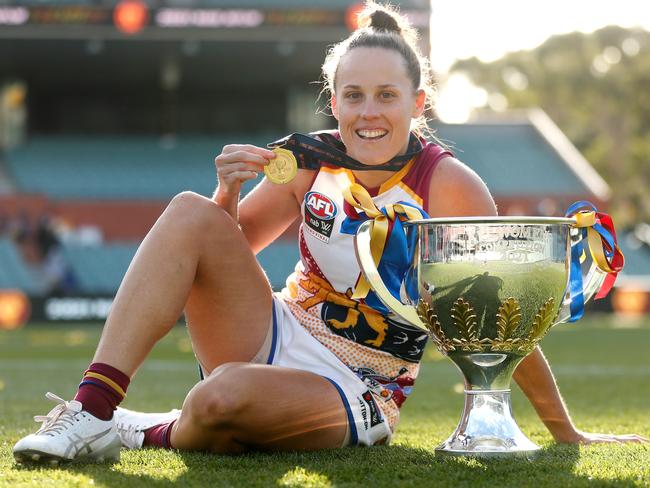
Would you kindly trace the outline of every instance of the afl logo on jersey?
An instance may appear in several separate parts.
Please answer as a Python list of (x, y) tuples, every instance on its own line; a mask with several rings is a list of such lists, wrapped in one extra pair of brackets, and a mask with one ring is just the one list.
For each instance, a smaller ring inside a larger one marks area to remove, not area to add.
[(312, 192), (305, 194), (305, 223), (310, 234), (322, 241), (327, 243), (331, 235), (335, 218), (337, 214), (337, 206), (329, 197), (319, 192)]

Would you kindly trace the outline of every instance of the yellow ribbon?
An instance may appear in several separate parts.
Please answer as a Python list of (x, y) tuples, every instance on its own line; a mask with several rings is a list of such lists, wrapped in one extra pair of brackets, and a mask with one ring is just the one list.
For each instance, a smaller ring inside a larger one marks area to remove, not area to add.
[[(597, 222), (595, 212), (591, 211), (583, 211), (575, 214), (574, 217), (576, 220), (576, 227), (581, 228), (587, 228), (588, 243), (591, 256), (601, 270), (607, 273), (613, 273), (614, 271), (610, 266), (604, 252), (602, 239), (600, 235), (593, 227)], [(619, 247), (615, 244), (616, 250)]]
[[(378, 208), (365, 188), (357, 183), (353, 183), (349, 188), (344, 189), (343, 195), (346, 201), (354, 207), (365, 212), (368, 217), (373, 219), (373, 223), (370, 242), (371, 252), (375, 265), (378, 267), (388, 238), (389, 222), (399, 218), (402, 220), (414, 220), (423, 218), (422, 213), (417, 209), (408, 205), (396, 204), (390, 204), (385, 207), (386, 214), (382, 213)], [(366, 297), (371, 289), (369, 284), (362, 274), (356, 286), (353, 294), (351, 298), (356, 299), (362, 299)]]

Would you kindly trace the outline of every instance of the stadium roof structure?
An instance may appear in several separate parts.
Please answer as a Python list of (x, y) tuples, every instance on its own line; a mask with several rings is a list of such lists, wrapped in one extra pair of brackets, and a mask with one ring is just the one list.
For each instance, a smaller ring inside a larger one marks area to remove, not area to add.
[(576, 200), (591, 200), (597, 205), (604, 205), (610, 197), (610, 187), (546, 114), (540, 109), (523, 111), (512, 111), (496, 117), (490, 116), (463, 124), (448, 124), (436, 123), (432, 125), (439, 140), (450, 148), (457, 158), (475, 170), (484, 180), (500, 206), (500, 213), (515, 213), (519, 210), (529, 214), (557, 214), (562, 210), (556, 206), (547, 210), (538, 206), (544, 202), (554, 202), (566, 206)]
[[(30, 132), (73, 134), (82, 131), (111, 134), (121, 130), (131, 133), (155, 133), (163, 123), (169, 125), (162, 132), (198, 133), (219, 130), (267, 130), (248, 115), (256, 110), (267, 113), (275, 112), (275, 126), (283, 124), (290, 107), (301, 105), (301, 94), (308, 91), (310, 103), (318, 92), (321, 67), (329, 46), (347, 37), (354, 25), (351, 21), (362, 2), (351, 0), (119, 0), (0, 0), (0, 80), (21, 81), (27, 88)], [(429, 26), (431, 10), (429, 0), (403, 0), (395, 2), (420, 31), (420, 49), (426, 53), (429, 49)], [(236, 111), (235, 115), (213, 115), (218, 111)], [(92, 124), (81, 121), (88, 116)], [(231, 120), (239, 125), (233, 129)]]
[[(280, 37), (289, 40), (322, 40), (330, 42), (356, 26), (356, 14), (362, 7), (362, 1), (345, 0), (244, 0), (69, 0), (65, 2), (50, 0), (15, 0), (8, 2), (0, 0), (0, 37), (23, 38), (82, 39), (92, 35), (115, 39), (150, 40), (178, 39), (263, 40), (274, 41)], [(401, 0), (394, 2), (419, 30), (429, 29), (430, 6), (429, 0)]]

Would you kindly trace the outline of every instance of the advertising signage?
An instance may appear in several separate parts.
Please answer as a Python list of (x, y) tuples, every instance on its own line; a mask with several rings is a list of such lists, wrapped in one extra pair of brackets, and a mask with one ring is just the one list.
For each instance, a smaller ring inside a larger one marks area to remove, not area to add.
[[(152, 8), (140, 0), (122, 0), (114, 6), (76, 5), (22, 5), (0, 6), (0, 29), (26, 26), (37, 28), (80, 26), (92, 27), (96, 26), (113, 27), (125, 35), (134, 35), (152, 29), (251, 29), (269, 27), (347, 27), (353, 30), (355, 14), (360, 8), (361, 4), (355, 4), (343, 9), (305, 8), (188, 8), (166, 7)], [(418, 29), (428, 29), (429, 21), (429, 9), (401, 9)], [(7, 35), (7, 29), (2, 32)]]

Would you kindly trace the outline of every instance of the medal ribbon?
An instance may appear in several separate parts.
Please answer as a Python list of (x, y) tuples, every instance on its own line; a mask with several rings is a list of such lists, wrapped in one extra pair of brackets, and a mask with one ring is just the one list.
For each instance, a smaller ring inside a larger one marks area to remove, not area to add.
[[(398, 219), (402, 221), (408, 220), (423, 219), (423, 214), (417, 208), (407, 205), (399, 203), (388, 205), (381, 210), (377, 207), (366, 189), (361, 185), (354, 183), (348, 188), (344, 189), (343, 194), (346, 201), (354, 207), (365, 212), (366, 216), (374, 221), (370, 241), (371, 253), (376, 266), (378, 267), (389, 237), (390, 223)], [(356, 299), (361, 299), (366, 298), (371, 289), (369, 284), (362, 274), (353, 294), (351, 298)]]
[(268, 144), (269, 148), (281, 147), (291, 151), (296, 157), (299, 169), (318, 169), (324, 164), (329, 164), (348, 169), (360, 171), (369, 170), (375, 170), (398, 171), (423, 150), (423, 143), (415, 134), (411, 133), (406, 154), (399, 155), (380, 165), (366, 165), (348, 156), (343, 143), (328, 131), (312, 133), (323, 141), (311, 135), (295, 133), (277, 141)]
[(583, 248), (583, 240), (587, 240), (591, 256), (599, 269), (608, 274), (594, 299), (600, 299), (606, 297), (613, 286), (618, 273), (624, 267), (624, 256), (617, 244), (616, 234), (611, 217), (604, 213), (598, 211), (594, 205), (586, 201), (580, 201), (571, 205), (566, 213), (566, 217), (576, 217), (576, 227), (580, 229), (582, 239), (571, 247), (570, 288), (570, 308), (571, 316), (569, 321), (573, 322), (581, 318), (584, 312), (584, 300), (581, 264), (585, 259), (585, 252)]

